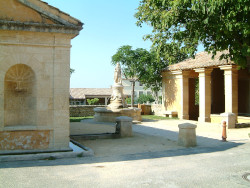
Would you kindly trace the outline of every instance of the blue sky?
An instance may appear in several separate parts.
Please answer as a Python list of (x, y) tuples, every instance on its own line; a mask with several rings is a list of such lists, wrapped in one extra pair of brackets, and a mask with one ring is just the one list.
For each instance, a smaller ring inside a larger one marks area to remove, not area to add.
[(72, 74), (70, 84), (70, 88), (109, 88), (113, 83), (113, 78), (114, 66), (111, 65), (111, 58), (116, 52), (119, 47), (123, 45), (130, 45), (134, 48), (142, 48), (149, 49), (151, 45), (151, 41), (144, 41), (141, 37), (151, 32), (151, 28), (145, 25), (145, 26), (141, 28), (136, 26), (134, 15), (139, 4), (139, 0), (62, 0), (42, 0), (56, 7), (65, 12), (78, 19), (84, 23), (83, 29), (77, 37), (72, 40), (71, 57), (71, 68), (75, 69), (75, 73)]
[[(75, 73), (71, 74), (70, 87), (73, 88), (109, 88), (113, 83), (114, 66), (111, 65), (111, 57), (116, 53), (117, 49), (123, 45), (130, 45), (134, 48), (144, 48), (149, 50), (151, 45), (151, 41), (144, 41), (143, 36), (151, 33), (152, 28), (146, 25), (141, 28), (136, 26), (136, 20), (134, 16), (140, 0), (42, 0), (57, 8), (78, 19), (84, 23), (83, 29), (78, 36), (72, 40), (71, 57), (71, 68), (75, 69)], [(198, 51), (204, 50), (200, 46)]]

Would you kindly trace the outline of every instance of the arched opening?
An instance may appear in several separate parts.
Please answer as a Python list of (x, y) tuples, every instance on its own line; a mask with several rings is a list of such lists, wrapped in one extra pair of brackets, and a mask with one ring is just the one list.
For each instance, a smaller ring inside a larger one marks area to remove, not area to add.
[(6, 73), (4, 83), (4, 126), (29, 125), (36, 125), (36, 94), (35, 79), (35, 75), (33, 71), (29, 66), (22, 64), (18, 64), (9, 68), (9, 69)]

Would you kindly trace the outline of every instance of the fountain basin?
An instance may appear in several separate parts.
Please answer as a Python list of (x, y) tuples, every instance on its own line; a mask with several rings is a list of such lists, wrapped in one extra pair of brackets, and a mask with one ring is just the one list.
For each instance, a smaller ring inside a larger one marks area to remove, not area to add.
[(94, 116), (94, 121), (101, 122), (116, 122), (116, 118), (120, 116), (127, 116), (132, 118), (134, 124), (135, 123), (141, 122), (142, 118), (141, 117), (141, 109), (137, 108), (126, 108), (114, 109), (110, 109), (103, 107), (96, 107), (98, 108), (94, 108), (95, 115)]

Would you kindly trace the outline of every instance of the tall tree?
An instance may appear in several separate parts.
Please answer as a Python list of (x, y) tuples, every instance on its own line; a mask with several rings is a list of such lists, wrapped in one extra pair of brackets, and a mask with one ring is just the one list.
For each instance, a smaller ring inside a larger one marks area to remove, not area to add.
[(126, 79), (130, 80), (132, 84), (131, 101), (131, 105), (133, 108), (134, 104), (134, 90), (135, 82), (139, 80), (141, 75), (139, 74), (138, 70), (141, 70), (141, 67), (145, 66), (143, 64), (149, 61), (151, 57), (149, 52), (147, 50), (140, 48), (138, 48), (134, 50), (133, 51), (132, 46), (126, 45), (123, 46), (122, 45), (112, 57), (112, 62), (110, 62), (114, 65), (118, 62), (122, 63), (121, 64), (121, 68), (123, 73), (123, 75)]
[(138, 20), (136, 25), (141, 26), (143, 22), (153, 26), (153, 34), (147, 36), (144, 38), (153, 40), (153, 45), (157, 47), (157, 52), (158, 56), (167, 58), (171, 64), (173, 62), (171, 58), (175, 59), (176, 57), (173, 52), (179, 51), (194, 57), (199, 43), (203, 43), (205, 50), (215, 55), (217, 50), (218, 51), (228, 50), (221, 58), (231, 59), (237, 64), (243, 67), (247, 66), (250, 60), (250, 0), (141, 0), (138, 10), (135, 16)]
[(150, 88), (155, 99), (156, 103), (158, 103), (158, 92), (161, 90), (162, 86), (162, 80), (161, 71), (168, 65), (167, 61), (162, 61), (158, 58), (157, 57), (156, 51), (153, 49), (151, 49), (150, 54), (150, 60), (146, 61), (148, 62), (142, 62), (144, 63), (140, 66), (139, 66), (137, 70), (139, 75), (140, 81), (143, 85), (144, 83), (145, 89), (146, 89)]

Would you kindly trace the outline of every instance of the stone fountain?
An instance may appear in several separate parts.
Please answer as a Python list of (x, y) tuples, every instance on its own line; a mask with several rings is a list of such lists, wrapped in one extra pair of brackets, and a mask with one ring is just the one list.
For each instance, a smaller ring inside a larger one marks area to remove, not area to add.
[(127, 116), (132, 118), (134, 123), (135, 122), (141, 122), (141, 109), (137, 108), (130, 108), (127, 106), (123, 92), (123, 88), (121, 74), (121, 68), (119, 63), (116, 64), (114, 75), (114, 84), (112, 87), (112, 93), (110, 103), (106, 108), (104, 107), (99, 107), (94, 109), (95, 114), (94, 117), (94, 121), (101, 122), (115, 122), (117, 117), (122, 116)]

